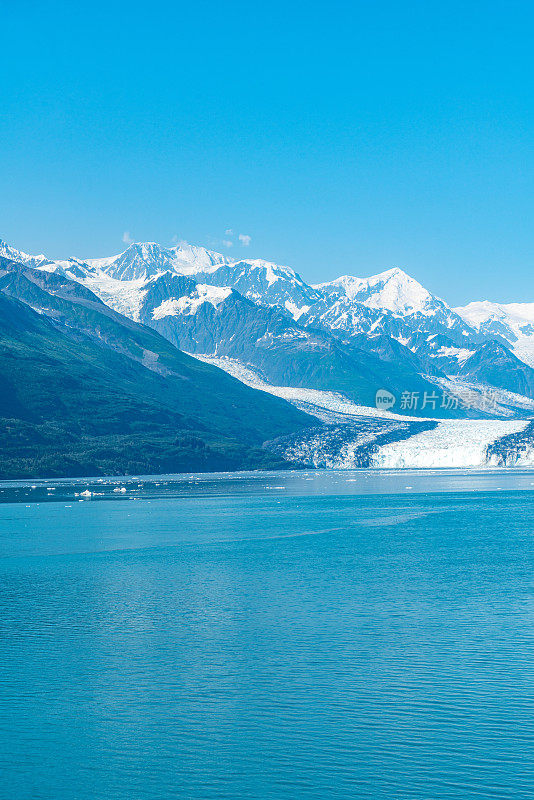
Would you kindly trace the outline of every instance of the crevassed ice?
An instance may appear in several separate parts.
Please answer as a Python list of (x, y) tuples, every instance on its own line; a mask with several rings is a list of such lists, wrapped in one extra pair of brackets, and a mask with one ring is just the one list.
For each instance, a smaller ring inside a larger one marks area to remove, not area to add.
[(508, 421), (448, 420), (439, 423), (435, 429), (417, 434), (403, 441), (384, 445), (372, 456), (371, 465), (377, 468), (432, 468), (479, 467), (491, 465), (487, 457), (487, 449), (490, 444), (505, 436), (522, 431), (527, 427), (529, 421)]

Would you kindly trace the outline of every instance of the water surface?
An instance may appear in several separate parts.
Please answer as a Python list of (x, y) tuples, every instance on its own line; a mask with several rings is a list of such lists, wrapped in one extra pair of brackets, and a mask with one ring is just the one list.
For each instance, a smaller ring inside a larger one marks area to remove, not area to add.
[(411, 798), (525, 798), (534, 796), (534, 588), (534, 475), (530, 473), (446, 473), (253, 474), (246, 476), (190, 476), (94, 481), (3, 484), (0, 508), (0, 763), (2, 797), (60, 800), (178, 798)]

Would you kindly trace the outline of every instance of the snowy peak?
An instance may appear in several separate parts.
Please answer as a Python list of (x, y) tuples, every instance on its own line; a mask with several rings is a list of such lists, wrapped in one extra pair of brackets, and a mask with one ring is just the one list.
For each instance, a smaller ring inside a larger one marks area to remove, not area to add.
[(393, 268), (376, 275), (366, 278), (361, 278), (345, 275), (329, 283), (319, 284), (315, 288), (329, 295), (345, 296), (349, 301), (359, 303), (373, 309), (388, 311), (394, 314), (404, 316), (414, 314), (433, 315), (438, 307), (444, 307), (444, 303), (429, 292), (418, 282), (399, 268)]
[(237, 261), (217, 252), (183, 242), (174, 247), (166, 248), (154, 242), (133, 243), (122, 253), (111, 258), (95, 259), (87, 259), (84, 263), (90, 267), (101, 271), (110, 277), (120, 281), (146, 280), (167, 271), (180, 275), (204, 277), (210, 276), (210, 280), (219, 285), (223, 282), (228, 282), (227, 276), (233, 276), (232, 284), (243, 280), (269, 287), (278, 282), (288, 282), (301, 286), (307, 286), (291, 268), (259, 259), (242, 259)]
[(516, 325), (520, 327), (534, 324), (534, 303), (519, 303), (501, 304), (489, 301), (474, 301), (463, 307), (456, 308), (455, 311), (473, 327), (479, 329), (488, 322), (495, 321), (504, 322), (511, 325)]
[(164, 272), (169, 271), (182, 275), (190, 275), (213, 272), (221, 265), (232, 262), (221, 254), (185, 243), (181, 243), (175, 247), (166, 248), (154, 242), (144, 242), (131, 244), (124, 252), (110, 258), (88, 259), (84, 262), (90, 267), (101, 271), (110, 277), (120, 281), (145, 280)]
[(24, 264), (33, 268), (35, 268), (47, 262), (49, 260), (42, 254), (33, 256), (9, 246), (6, 242), (0, 239), (0, 257), (1, 257)]
[(368, 286), (363, 290), (368, 295), (363, 302), (371, 307), (385, 309), (397, 314), (404, 315), (417, 314), (430, 315), (435, 313), (437, 304), (442, 305), (441, 301), (436, 298), (414, 279), (399, 269), (393, 269), (368, 279)]
[(456, 308), (455, 312), (469, 325), (480, 333), (489, 336), (498, 336), (506, 340), (512, 347), (516, 356), (531, 366), (534, 366), (534, 303), (519, 303), (501, 304), (488, 301), (476, 301), (465, 306)]
[(122, 253), (110, 259), (88, 260), (88, 264), (101, 270), (110, 277), (123, 281), (129, 281), (149, 278), (172, 267), (172, 259), (167, 251), (156, 243), (134, 243)]
[[(209, 272), (221, 265), (228, 263), (233, 263), (233, 260), (221, 254), (199, 246), (190, 245), (184, 241), (174, 248), (169, 248), (169, 253), (172, 253), (175, 266), (181, 274), (192, 274), (196, 272)], [(186, 272), (188, 265), (192, 272)]]
[(252, 259), (248, 260), (241, 260), (235, 263), (236, 268), (243, 267), (252, 271), (258, 271), (264, 274), (266, 282), (270, 285), (280, 280), (287, 280), (302, 284), (302, 280), (293, 269), (260, 259)]

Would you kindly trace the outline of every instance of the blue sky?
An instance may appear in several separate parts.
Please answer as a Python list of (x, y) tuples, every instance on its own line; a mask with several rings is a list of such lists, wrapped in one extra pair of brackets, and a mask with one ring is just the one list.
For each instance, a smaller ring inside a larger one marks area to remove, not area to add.
[[(311, 283), (348, 273), (366, 275), (398, 265), (454, 305), (473, 299), (534, 301), (534, 72), (532, 66), (534, 8), (528, 2), (285, 2), (105, 3), (17, 2), (2, 5), (0, 148), (0, 237), (24, 250), (56, 257), (94, 257), (122, 251), (125, 231), (133, 239), (167, 243), (180, 238), (240, 256), (262, 257), (293, 266)], [(248, 245), (238, 240), (239, 233), (250, 238)]]

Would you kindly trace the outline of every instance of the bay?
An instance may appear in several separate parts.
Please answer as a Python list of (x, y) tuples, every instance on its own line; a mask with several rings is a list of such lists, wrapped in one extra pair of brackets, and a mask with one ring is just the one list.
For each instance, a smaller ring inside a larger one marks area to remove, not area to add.
[(527, 472), (355, 473), (285, 473), (10, 483), (0, 485), (0, 796), (57, 800), (183, 798), (513, 798), (534, 797), (534, 474)]

